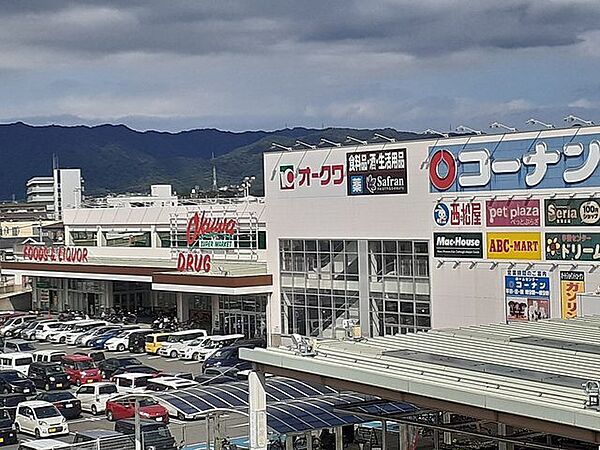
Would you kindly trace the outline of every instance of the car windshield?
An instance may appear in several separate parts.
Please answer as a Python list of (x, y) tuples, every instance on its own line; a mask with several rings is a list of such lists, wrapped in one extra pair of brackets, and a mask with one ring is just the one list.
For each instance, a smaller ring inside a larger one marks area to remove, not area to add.
[(57, 354), (51, 355), (50, 360), (52, 362), (60, 362), (65, 355), (61, 353), (62, 354)]
[(47, 373), (52, 374), (64, 373), (64, 371), (61, 366), (57, 364), (58, 365), (55, 365), (47, 366), (47, 370), (46, 368)]
[(35, 351), (35, 347), (30, 343), (26, 342), (27, 343), (22, 343), (18, 344), (19, 350), (20, 351), (24, 352)]
[(222, 360), (227, 359), (232, 356), (232, 354), (237, 350), (235, 349), (223, 349), (225, 350), (220, 350), (214, 353), (211, 358), (212, 359)]
[(16, 371), (9, 371), (11, 372), (6, 372), (0, 373), (0, 378), (8, 382), (23, 380), (27, 379), (27, 377), (20, 372)]
[(35, 414), (38, 419), (48, 418), (60, 416), (60, 414), (57, 409), (53, 406), (44, 406), (42, 407), (34, 408)]
[(57, 391), (55, 392), (49, 393), (45, 396), (47, 401), (54, 402), (69, 400), (71, 400), (75, 399), (74, 395), (70, 392), (68, 391)]
[(141, 365), (140, 361), (134, 358), (126, 358), (117, 360), (118, 361), (118, 365), (122, 367), (127, 366), (136, 366)]
[(96, 367), (94, 363), (91, 361), (80, 361), (75, 364), (76, 369), (81, 370), (88, 370), (93, 369)]
[(142, 407), (146, 407), (155, 406), (159, 404), (156, 400), (149, 398), (139, 399), (139, 406)]
[(106, 395), (113, 394), (117, 392), (117, 387), (114, 385), (109, 385), (105, 386), (101, 386), (99, 389), (99, 394), (102, 395)]
[(30, 365), (32, 362), (32, 358), (30, 357), (26, 357), (24, 358), (19, 358), (15, 360), (15, 366), (19, 366)]
[(197, 338), (188, 343), (188, 346), (205, 346), (208, 341), (207, 339), (203, 338)]
[(123, 338), (127, 336), (130, 333), (126, 331), (124, 331), (120, 333), (115, 336), (115, 337), (119, 338)]

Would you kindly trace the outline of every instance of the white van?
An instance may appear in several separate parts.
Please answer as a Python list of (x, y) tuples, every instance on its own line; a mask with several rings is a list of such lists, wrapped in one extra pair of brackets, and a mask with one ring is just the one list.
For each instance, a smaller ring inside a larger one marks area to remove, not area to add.
[(33, 352), (34, 362), (54, 362), (61, 363), (63, 358), (67, 353), (61, 350), (40, 350)]
[(143, 392), (147, 385), (148, 380), (152, 379), (155, 376), (150, 374), (136, 373), (124, 373), (126, 374), (117, 375), (112, 378), (113, 382), (116, 384), (118, 392), (123, 394), (130, 393), (136, 393)]
[(207, 338), (194, 340), (181, 350), (179, 354), (180, 359), (190, 359), (198, 361), (203, 361), (219, 349), (233, 344), (239, 340), (244, 338), (244, 334), (234, 334), (230, 335), (222, 335), (208, 336)]
[(167, 341), (162, 343), (162, 345), (158, 351), (159, 355), (173, 358), (177, 358), (180, 350), (181, 350), (190, 342), (196, 339), (208, 337), (208, 333), (202, 329), (194, 329), (190, 330), (187, 330), (176, 332), (168, 336)]
[(0, 354), (0, 369), (3, 370), (9, 369), (16, 370), (22, 373), (27, 376), (30, 364), (33, 362), (33, 355), (30, 353), (7, 353), (3, 354)]

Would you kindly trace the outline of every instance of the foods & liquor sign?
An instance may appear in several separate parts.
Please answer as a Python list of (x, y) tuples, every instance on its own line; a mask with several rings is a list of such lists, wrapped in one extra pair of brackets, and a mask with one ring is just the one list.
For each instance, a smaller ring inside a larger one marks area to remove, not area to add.
[(408, 188), (407, 181), (406, 158), (406, 149), (396, 149), (394, 150), (384, 150), (360, 152), (348, 152), (346, 156), (347, 160), (347, 181), (348, 195), (406, 194)]

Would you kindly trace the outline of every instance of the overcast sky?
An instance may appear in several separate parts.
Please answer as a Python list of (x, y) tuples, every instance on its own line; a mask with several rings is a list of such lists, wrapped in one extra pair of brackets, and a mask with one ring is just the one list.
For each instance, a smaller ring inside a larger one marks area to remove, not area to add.
[(0, 121), (22, 120), (31, 124), (124, 123), (136, 129), (180, 130), (193, 128), (214, 127), (228, 130), (269, 129), (297, 126), (319, 127), (324, 126), (383, 127), (420, 131), (429, 127), (446, 130), (461, 124), (485, 130), (494, 119), (526, 130), (525, 120), (531, 117), (560, 124), (564, 116), (571, 113), (600, 122), (600, 0), (483, 0), (461, 1), (439, 0), (271, 0), (125, 0), (121, 1), (1, 0), (0, 5)]

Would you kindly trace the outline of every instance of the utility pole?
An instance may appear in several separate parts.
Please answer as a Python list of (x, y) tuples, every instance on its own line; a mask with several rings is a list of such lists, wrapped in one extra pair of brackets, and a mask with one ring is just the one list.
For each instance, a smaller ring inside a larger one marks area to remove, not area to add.
[(211, 160), (212, 164), (212, 190), (217, 193), (218, 189), (217, 178), (217, 173), (215, 159), (214, 153), (213, 151)]
[(135, 450), (143, 450), (141, 430), (141, 427), (139, 411), (139, 400), (137, 397), (135, 400), (135, 416), (134, 414), (135, 420)]

